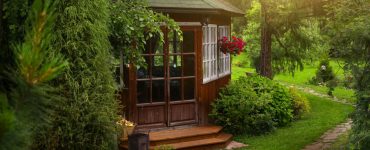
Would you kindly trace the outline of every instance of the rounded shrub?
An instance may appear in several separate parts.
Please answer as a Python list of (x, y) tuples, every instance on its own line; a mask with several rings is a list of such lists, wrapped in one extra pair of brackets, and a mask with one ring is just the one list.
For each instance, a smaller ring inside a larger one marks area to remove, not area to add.
[(223, 126), (225, 130), (231, 133), (237, 133), (260, 134), (271, 131), (278, 126), (283, 126), (291, 122), (293, 118), (293, 114), (291, 98), (287, 90), (282, 86), (266, 78), (258, 76), (252, 76), (248, 77), (242, 77), (231, 83), (225, 88), (221, 90), (219, 99), (216, 100), (212, 105), (213, 109), (210, 115), (214, 120), (216, 124)]
[(302, 95), (299, 93), (298, 92), (296, 88), (291, 87), (290, 89), (289, 87), (289, 92), (292, 98), (293, 114), (295, 119), (298, 119), (302, 117), (303, 113), (308, 112), (309, 112), (311, 108), (309, 102), (306, 97)]

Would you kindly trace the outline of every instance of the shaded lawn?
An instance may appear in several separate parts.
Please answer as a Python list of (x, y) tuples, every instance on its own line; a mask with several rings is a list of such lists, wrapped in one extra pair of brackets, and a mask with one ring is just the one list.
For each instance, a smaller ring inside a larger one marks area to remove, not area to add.
[(318, 138), (325, 132), (336, 125), (345, 121), (348, 116), (353, 110), (352, 106), (347, 105), (335, 102), (315, 96), (306, 94), (306, 95), (310, 102), (311, 106), (311, 112), (304, 115), (302, 119), (294, 122), (289, 126), (277, 129), (277, 130), (271, 133), (266, 135), (258, 136), (236, 135), (234, 139), (237, 141), (248, 144), (250, 146), (242, 149), (265, 150), (298, 150), (304, 147), (304, 146), (313, 142)]
[[(317, 66), (319, 62), (317, 62), (310, 65), (306, 64), (304, 70), (302, 71), (297, 70), (293, 77), (291, 74), (287, 73), (282, 73), (275, 76), (274, 79), (275, 80), (279, 82), (297, 85), (301, 87), (304, 87), (312, 89), (319, 93), (323, 94), (327, 94), (328, 90), (329, 89), (325, 86), (319, 86), (308, 84), (308, 81), (314, 77), (316, 72)], [(232, 76), (232, 80), (236, 80), (237, 79), (241, 76), (245, 76), (245, 72), (254, 72), (256, 71), (252, 68), (251, 68), (246, 58), (243, 54), (237, 57), (233, 57)], [(345, 99), (353, 103), (356, 101), (355, 94), (354, 90), (345, 88), (346, 87), (339, 86), (338, 85), (333, 92), (334, 96), (340, 99)], [(343, 69), (341, 69), (342, 64), (340, 64), (340, 62), (334, 60), (330, 62), (331, 67), (332, 66), (335, 73), (339, 79), (343, 79), (344, 77), (343, 73), (344, 75)]]
[[(313, 77), (315, 76), (316, 68), (317, 70), (316, 65), (314, 66), (306, 65), (304, 70), (295, 72), (295, 75), (293, 76), (290, 74), (284, 73), (286, 74), (281, 74), (274, 76), (274, 80), (285, 83), (297, 85), (302, 87), (306, 87), (314, 90), (319, 93), (323, 94), (327, 94), (328, 90), (329, 89), (325, 86), (318, 86), (309, 84), (308, 81)], [(340, 99), (345, 99), (349, 101), (350, 102), (355, 102), (356, 98), (354, 97), (355, 93), (353, 89), (348, 89), (342, 86), (337, 86), (333, 92), (334, 96)], [(332, 61), (331, 64), (333, 68), (334, 71), (339, 79), (343, 79), (343, 71), (339, 66), (341, 65), (336, 62), (337, 61)]]

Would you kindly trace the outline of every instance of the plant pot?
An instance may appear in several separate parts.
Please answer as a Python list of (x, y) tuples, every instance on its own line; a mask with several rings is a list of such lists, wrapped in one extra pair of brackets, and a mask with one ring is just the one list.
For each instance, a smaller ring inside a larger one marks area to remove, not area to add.
[(132, 134), (135, 128), (135, 126), (126, 126), (124, 127), (123, 128), (122, 138), (124, 139), (128, 139), (128, 136)]

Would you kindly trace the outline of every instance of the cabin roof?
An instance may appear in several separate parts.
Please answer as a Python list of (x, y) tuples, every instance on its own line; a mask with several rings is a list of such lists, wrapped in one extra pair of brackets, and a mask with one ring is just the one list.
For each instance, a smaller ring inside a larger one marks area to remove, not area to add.
[(200, 14), (198, 13), (205, 14), (225, 14), (231, 16), (243, 16), (244, 12), (224, 0), (148, 0), (149, 4), (149, 6), (156, 10), (161, 12), (172, 13), (189, 13)]

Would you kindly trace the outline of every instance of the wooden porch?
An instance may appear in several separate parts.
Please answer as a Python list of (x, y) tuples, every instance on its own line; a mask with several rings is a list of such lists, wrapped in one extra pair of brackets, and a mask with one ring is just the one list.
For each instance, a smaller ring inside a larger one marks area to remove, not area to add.
[[(218, 126), (194, 126), (196, 127), (191, 127), (179, 129), (175, 129), (159, 131), (149, 132), (150, 145), (150, 149), (152, 150), (162, 145), (166, 145), (171, 147), (175, 149), (180, 149), (184, 150), (188, 149), (195, 150), (205, 150), (222, 149), (226, 147), (232, 140), (232, 134), (222, 133), (222, 127)], [(127, 139), (121, 139), (121, 143), (120, 148), (123, 149), (128, 149), (128, 143)]]

